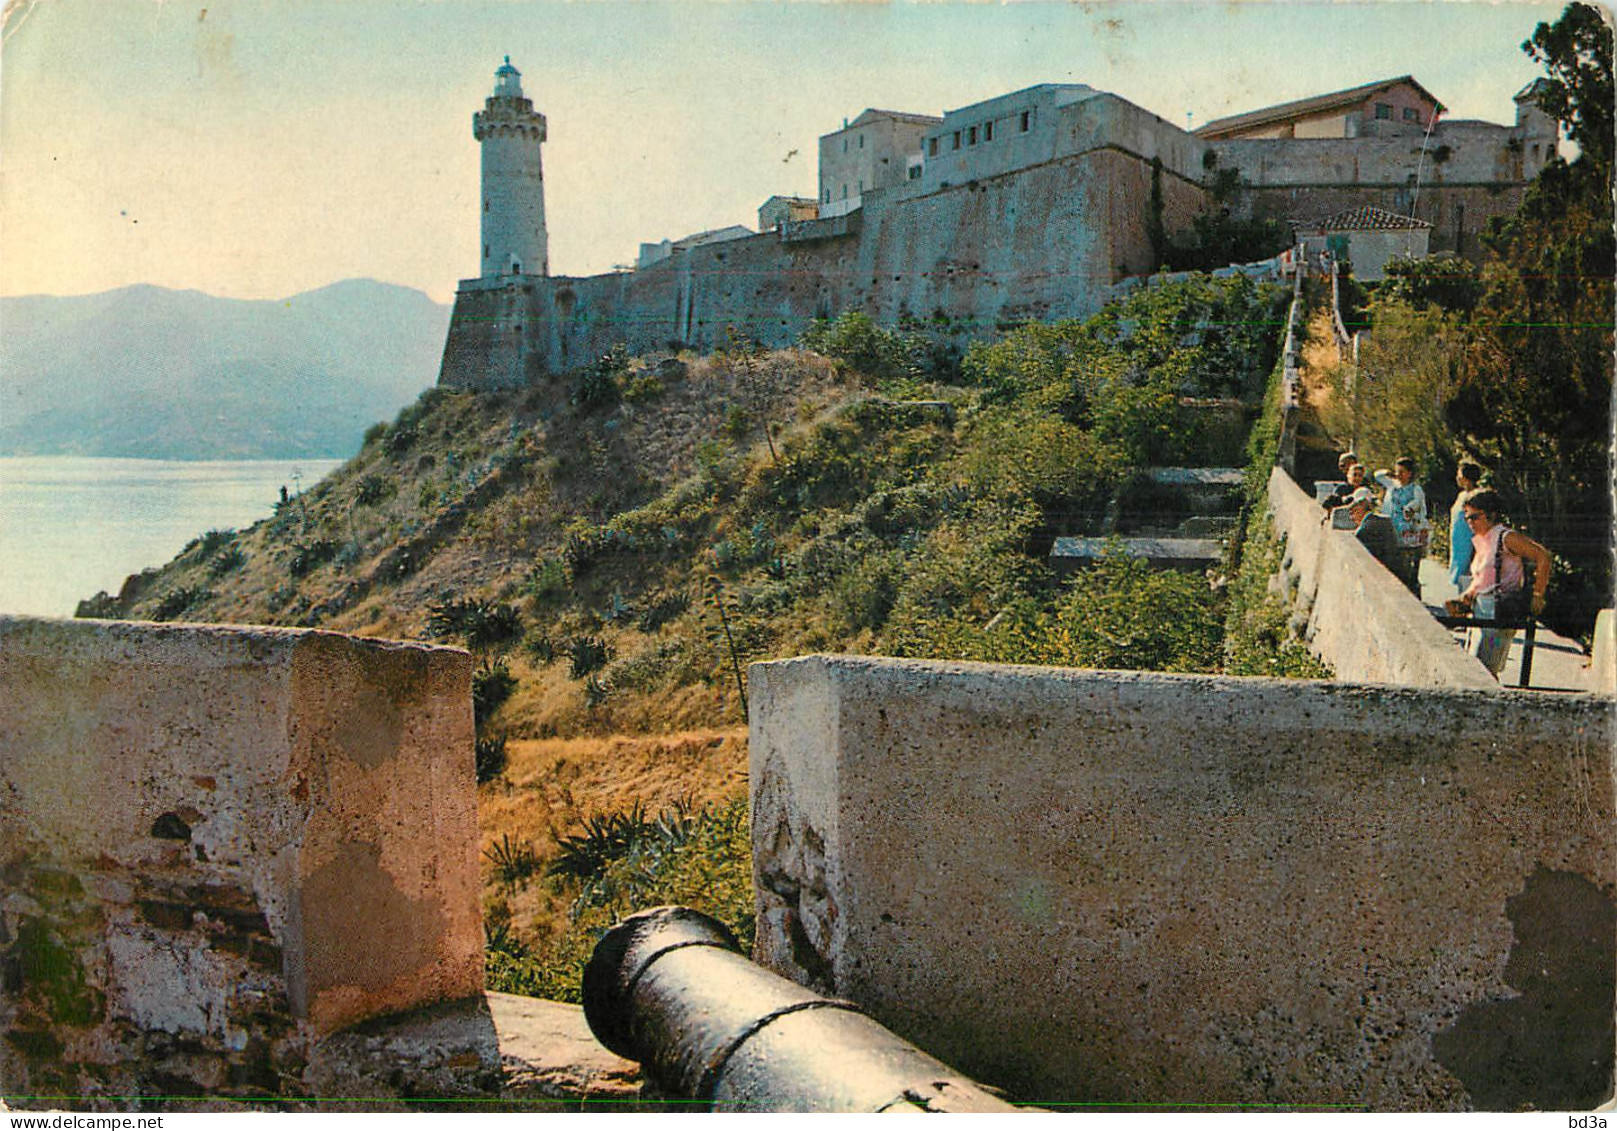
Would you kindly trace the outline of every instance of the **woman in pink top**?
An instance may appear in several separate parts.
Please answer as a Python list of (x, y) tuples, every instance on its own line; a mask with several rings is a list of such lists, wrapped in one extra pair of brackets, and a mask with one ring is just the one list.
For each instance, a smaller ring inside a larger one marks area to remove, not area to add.
[[(1534, 617), (1542, 613), (1551, 570), (1551, 555), (1541, 544), (1502, 525), (1500, 497), (1492, 490), (1482, 490), (1463, 501), (1464, 517), (1473, 539), (1472, 580), (1457, 602), (1473, 611), (1481, 619), (1500, 615), (1500, 605), (1509, 603), (1511, 595), (1521, 593), (1526, 583), (1525, 562), (1533, 563), (1533, 587), (1528, 610)], [(1497, 678), (1502, 672), (1515, 629), (1480, 629), (1473, 651)]]

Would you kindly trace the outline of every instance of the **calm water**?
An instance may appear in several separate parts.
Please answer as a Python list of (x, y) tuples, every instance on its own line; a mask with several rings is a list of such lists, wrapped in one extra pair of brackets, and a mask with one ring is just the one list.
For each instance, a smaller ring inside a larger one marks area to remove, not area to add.
[(0, 458), (0, 612), (71, 616), (78, 601), (104, 589), (115, 594), (128, 574), (167, 562), (193, 538), (213, 528), (243, 528), (271, 513), (283, 483), (290, 491), (310, 488), (341, 460), (255, 461), (177, 461), (56, 457)]

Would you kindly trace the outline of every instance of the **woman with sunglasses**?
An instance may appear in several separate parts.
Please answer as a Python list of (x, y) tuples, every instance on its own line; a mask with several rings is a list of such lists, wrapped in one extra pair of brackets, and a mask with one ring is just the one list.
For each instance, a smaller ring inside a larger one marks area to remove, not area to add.
[[(1512, 620), (1542, 613), (1552, 566), (1550, 552), (1538, 542), (1501, 524), (1502, 506), (1498, 495), (1493, 490), (1479, 490), (1463, 502), (1463, 514), (1472, 536), (1472, 581), (1457, 601), (1480, 619)], [(1514, 628), (1492, 628), (1479, 630), (1473, 652), (1497, 678), (1504, 667), (1515, 632)], [(1530, 600), (1523, 608), (1520, 599), (1526, 588), (1525, 563), (1533, 565), (1533, 582)]]

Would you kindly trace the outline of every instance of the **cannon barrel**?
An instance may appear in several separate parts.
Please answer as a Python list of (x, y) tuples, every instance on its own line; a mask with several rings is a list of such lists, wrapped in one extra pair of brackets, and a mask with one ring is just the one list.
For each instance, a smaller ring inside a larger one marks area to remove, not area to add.
[(638, 913), (616, 925), (598, 943), (582, 977), (584, 1008), (589, 1025), (603, 1046), (641, 1064), (648, 1078), (668, 1093), (701, 1101), (717, 1111), (1001, 1112), (1018, 1110), (887, 1030), (848, 1002), (821, 997), (750, 962), (726, 926), (687, 907), (666, 907)]

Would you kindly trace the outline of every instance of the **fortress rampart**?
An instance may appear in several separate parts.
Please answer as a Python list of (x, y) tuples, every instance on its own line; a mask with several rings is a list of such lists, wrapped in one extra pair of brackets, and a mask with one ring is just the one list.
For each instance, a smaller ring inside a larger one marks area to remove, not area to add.
[(1085, 317), (1105, 303), (1124, 279), (1149, 274), (1161, 259), (1160, 241), (1219, 203), (1213, 191), (1224, 173), (1240, 180), (1227, 205), (1239, 215), (1308, 221), (1367, 204), (1432, 222), (1431, 250), (1480, 254), (1478, 234), (1490, 218), (1514, 210), (1526, 183), (1553, 153), (1553, 137), (1530, 112), (1515, 127), (1468, 121), (1442, 122), (1430, 135), (1204, 140), (1115, 95), (1082, 87), (1044, 85), (952, 112), (923, 140), (925, 162), (916, 178), (861, 192), (858, 209), (822, 220), (787, 222), (777, 232), (680, 249), (642, 270), (583, 278), (497, 277), (464, 281), (457, 296), (439, 383), (472, 389), (513, 386), (584, 364), (619, 342), (636, 352), (673, 348), (711, 349), (723, 344), (731, 326), (768, 346), (789, 345), (813, 319), (858, 310), (884, 322), (941, 316), (959, 333), (985, 337), (1021, 321)]
[(752, 666), (750, 756), (759, 961), (861, 1006), (893, 1029), (977, 1078), (1044, 1103), (1349, 1105), (1377, 1110), (1582, 1109), (1611, 1097), (1617, 976), (1617, 882), (1610, 699), (1346, 683), (1198, 677), (821, 656)]

